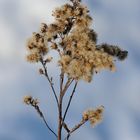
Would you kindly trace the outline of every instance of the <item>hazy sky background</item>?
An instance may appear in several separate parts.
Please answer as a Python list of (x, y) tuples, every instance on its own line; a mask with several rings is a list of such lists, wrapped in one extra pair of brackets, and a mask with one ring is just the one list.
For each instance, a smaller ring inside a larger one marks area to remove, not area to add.
[[(88, 123), (73, 134), (74, 135), (70, 138), (74, 140), (80, 139), (95, 140), (140, 140), (140, 0), (83, 0), (83, 1), (89, 8), (92, 16), (94, 20), (93, 25), (94, 28), (98, 34), (98, 43), (107, 42), (111, 44), (118, 45), (127, 50), (129, 53), (128, 59), (122, 63), (117, 62), (117, 71), (114, 73), (104, 71), (99, 74), (94, 76), (93, 82), (89, 84), (81, 81), (77, 89), (70, 111), (66, 120), (72, 126), (81, 119), (82, 112), (87, 108), (96, 107), (102, 104), (105, 106), (104, 121), (93, 129)], [(38, 116), (38, 114), (31, 108), (24, 105), (22, 100), (23, 96), (30, 94), (37, 98), (41, 101), (40, 105), (43, 110), (48, 121), (52, 127), (56, 130), (56, 105), (50, 92), (51, 92), (47, 82), (44, 78), (38, 75), (38, 70), (39, 66), (30, 64), (25, 61), (26, 50), (25, 49), (26, 39), (31, 36), (32, 32), (38, 31), (41, 22), (45, 22), (50, 23), (53, 19), (51, 16), (51, 11), (56, 7), (63, 4), (64, 0), (0, 0), (0, 140), (55, 140), (54, 136), (48, 131)], [(55, 76), (56, 80), (57, 80), (56, 66), (50, 64), (50, 74)]]

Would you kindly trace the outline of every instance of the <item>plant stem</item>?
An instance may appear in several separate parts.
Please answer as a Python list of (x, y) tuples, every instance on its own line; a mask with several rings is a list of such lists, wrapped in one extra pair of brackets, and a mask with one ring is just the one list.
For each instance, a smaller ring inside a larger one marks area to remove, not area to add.
[(63, 93), (63, 88), (64, 74), (62, 70), (61, 69), (60, 80), (60, 92), (58, 104), (58, 113), (59, 111), (58, 120), (58, 140), (61, 140), (61, 136), (62, 126), (62, 107)]
[(56, 137), (57, 138), (58, 137), (56, 133), (52, 130), (46, 121), (43, 115), (42, 118), (44, 122), (47, 127)]
[(60, 89), (59, 102), (58, 100), (59, 105), (58, 109), (59, 113), (58, 124), (58, 140), (61, 140), (61, 137), (62, 125), (66, 130), (68, 133), (70, 131), (67, 126), (63, 121), (62, 116), (62, 106), (63, 98), (67, 90), (73, 81), (75, 79), (68, 78), (67, 83), (66, 81), (65, 85), (63, 89), (64, 74), (62, 70), (60, 76)]
[(41, 61), (41, 62), (43, 66), (45, 74), (44, 72), (44, 74), (48, 81), (50, 85), (54, 95), (57, 105), (58, 109), (59, 107), (59, 105), (58, 98), (55, 91), (53, 84), (49, 77), (47, 70), (47, 68), (46, 68), (44, 63), (42, 59)]
[(68, 78), (68, 79), (65, 85), (63, 90), (62, 91), (62, 97), (63, 97), (67, 90), (74, 80), (75, 79)]
[(46, 120), (44, 116), (44, 115), (40, 109), (38, 105), (34, 105), (32, 104), (31, 103), (32, 107), (34, 107), (37, 112), (43, 120), (46, 126), (49, 130), (50, 131), (54, 134), (56, 138), (58, 137), (56, 133), (51, 129)]
[(82, 119), (80, 123), (74, 126), (70, 131), (65, 139), (66, 140), (68, 140), (71, 134), (79, 128), (86, 122), (88, 121), (83, 119)]
[(58, 140), (61, 140), (61, 136), (62, 126), (62, 98), (60, 93), (59, 104), (59, 112), (58, 125)]
[(68, 102), (68, 104), (65, 111), (63, 118), (63, 123), (65, 120), (65, 118), (67, 114), (69, 108), (74, 94), (78, 83), (76, 80), (72, 93)]

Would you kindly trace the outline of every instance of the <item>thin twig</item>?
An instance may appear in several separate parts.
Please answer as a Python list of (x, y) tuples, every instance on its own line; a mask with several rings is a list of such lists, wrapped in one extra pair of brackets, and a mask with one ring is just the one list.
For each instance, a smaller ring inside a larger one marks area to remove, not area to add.
[(58, 137), (56, 133), (53, 131), (47, 123), (44, 117), (44, 115), (42, 118), (45, 124), (50, 131), (57, 137)]
[[(60, 80), (60, 90), (61, 98), (64, 98), (62, 97), (63, 87), (64, 77), (64, 73), (61, 69)], [(62, 122), (62, 114), (61, 117), (61, 123), (63, 124), (61, 124), (68, 133), (70, 132), (70, 131), (67, 125), (63, 120)]]
[(61, 72), (62, 75), (60, 75), (60, 90), (59, 105), (59, 121), (58, 132), (58, 134), (59, 132), (58, 137), (60, 136), (61, 138), (60, 134), (61, 136), (60, 132), (61, 133), (60, 131), (62, 130), (62, 125), (64, 127), (67, 132), (71, 132), (70, 131), (67, 125), (63, 120), (62, 115), (62, 106), (63, 98), (67, 90), (73, 81), (75, 79), (68, 78), (68, 79), (63, 89), (63, 86), (64, 74)]
[(74, 126), (70, 131), (65, 139), (66, 140), (68, 140), (71, 134), (79, 128), (86, 122), (88, 121), (83, 119), (82, 119), (80, 123)]
[(53, 84), (48, 75), (47, 68), (46, 68), (44, 63), (43, 60), (41, 62), (43, 66), (45, 74), (44, 72), (44, 74), (46, 77), (50, 85), (54, 95), (57, 103), (57, 107), (59, 108), (59, 105), (58, 98), (55, 91)]
[(58, 140), (61, 140), (61, 137), (62, 125), (66, 130), (68, 133), (70, 131), (66, 124), (67, 123), (63, 123), (62, 114), (62, 106), (63, 98), (67, 90), (73, 81), (73, 79), (72, 78), (68, 78), (68, 79), (63, 89), (64, 74), (62, 70), (61, 72), (60, 79), (60, 93), (58, 102), (59, 104), (58, 111), (59, 111), (58, 126)]
[(62, 92), (62, 97), (63, 97), (67, 90), (74, 80), (75, 79), (68, 78), (67, 82), (66, 83)]
[(61, 69), (60, 80), (60, 94), (62, 92), (63, 88), (64, 75), (64, 73)]
[(68, 134), (70, 131), (70, 130), (65, 122), (63, 120), (62, 124), (63, 126), (67, 132)]
[(31, 103), (32, 107), (34, 107), (40, 116), (43, 120), (46, 126), (49, 130), (50, 131), (56, 136), (54, 137), (58, 137), (56, 133), (51, 129), (46, 120), (43, 114), (38, 105), (34, 105), (32, 104)]
[(72, 93), (69, 99), (68, 104), (65, 111), (63, 118), (63, 123), (65, 120), (65, 118), (67, 114), (69, 108), (74, 94), (78, 83), (76, 80), (76, 82), (73, 89)]

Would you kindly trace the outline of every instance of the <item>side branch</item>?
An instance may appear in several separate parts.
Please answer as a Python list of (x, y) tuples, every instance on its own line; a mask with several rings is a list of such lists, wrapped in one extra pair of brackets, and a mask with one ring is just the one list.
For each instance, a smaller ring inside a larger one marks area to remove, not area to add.
[(63, 123), (65, 120), (65, 118), (67, 114), (69, 108), (74, 94), (78, 83), (78, 81), (76, 81), (71, 95), (69, 99), (68, 104), (65, 111), (63, 118)]
[(64, 78), (64, 74), (62, 70), (61, 69), (60, 80), (60, 93), (62, 93), (63, 87)]
[(36, 110), (39, 115), (43, 120), (46, 126), (49, 130), (51, 132), (55, 135), (56, 139), (58, 137), (56, 133), (51, 129), (46, 120), (42, 112), (37, 104), (38, 104), (37, 100), (35, 100), (29, 97), (26, 103), (26, 104), (30, 105)]
[(57, 103), (57, 107), (59, 108), (59, 105), (58, 98), (55, 91), (53, 84), (50, 78), (49, 77), (47, 70), (47, 68), (46, 68), (44, 63), (43, 60), (41, 62), (43, 66), (45, 74), (44, 72), (44, 74), (48, 81), (50, 85), (54, 95), (55, 99)]
[(61, 96), (63, 97), (67, 90), (74, 80), (74, 79), (69, 78), (66, 83), (62, 92), (62, 95)]
[(74, 126), (70, 131), (65, 139), (66, 140), (68, 140), (71, 134), (79, 128), (88, 121), (83, 119), (82, 119), (80, 123)]
[(46, 120), (43, 114), (43, 112), (41, 118), (42, 118), (46, 126), (49, 130), (50, 131), (54, 134), (56, 138), (58, 137), (56, 133), (51, 129)]

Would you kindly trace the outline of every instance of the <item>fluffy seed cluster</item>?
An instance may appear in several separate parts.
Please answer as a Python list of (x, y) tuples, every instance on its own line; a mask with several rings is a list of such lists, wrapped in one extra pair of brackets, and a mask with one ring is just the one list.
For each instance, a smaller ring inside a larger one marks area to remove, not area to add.
[(27, 47), (29, 54), (27, 56), (27, 60), (30, 62), (39, 62), (43, 56), (45, 56), (48, 52), (47, 41), (45, 41), (44, 35), (39, 33), (36, 33), (34, 32), (31, 38), (28, 39), (27, 43)]
[(128, 53), (129, 52), (125, 50), (121, 50), (118, 46), (112, 45), (111, 45), (104, 43), (105, 44), (98, 45), (97, 48), (98, 50), (102, 50), (110, 55), (117, 57), (119, 60), (123, 60), (127, 57)]
[(39, 103), (37, 99), (33, 99), (33, 97), (31, 96), (25, 96), (23, 102), (24, 100), (24, 103), (28, 105), (37, 106), (38, 102)]
[(23, 102), (24, 100), (24, 103), (33, 107), (37, 112), (40, 116), (41, 117), (43, 117), (43, 114), (40, 109), (38, 105), (39, 101), (38, 103), (38, 99), (35, 99), (31, 96), (25, 96)]
[(124, 60), (127, 56), (127, 51), (123, 51), (117, 46), (110, 45), (106, 44), (97, 44), (97, 33), (91, 28), (92, 20), (93, 20), (89, 14), (88, 8), (81, 3), (81, 0), (69, 0), (72, 2), (63, 5), (60, 7), (55, 9), (52, 14), (56, 20), (52, 24), (48, 25), (44, 23), (41, 26), (40, 33), (33, 33), (33, 35), (28, 41), (27, 46), (29, 53), (27, 56), (27, 60), (30, 62), (39, 62), (40, 60), (44, 60), (47, 53), (49, 49), (57, 50), (59, 52), (60, 58), (58, 61), (59, 65), (63, 71), (65, 73), (71, 78), (79, 80), (81, 79), (89, 82), (92, 80), (93, 74), (99, 72), (100, 70), (107, 69), (114, 71), (115, 69), (114, 61), (114, 57), (116, 57), (120, 60)]
[(94, 126), (102, 121), (103, 112), (104, 108), (105, 107), (101, 106), (96, 109), (95, 110), (93, 109), (88, 110), (83, 113), (83, 118), (85, 121), (89, 121), (92, 126)]

